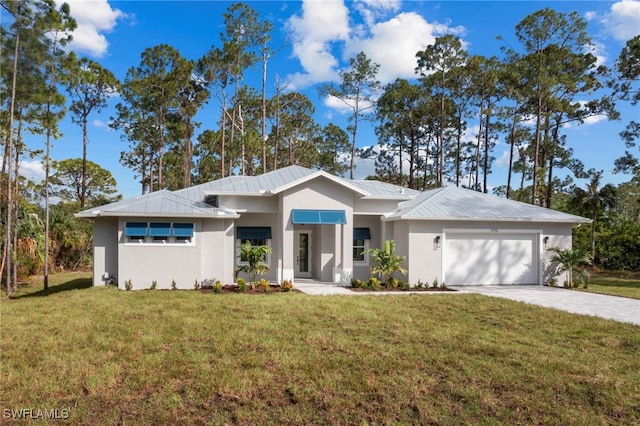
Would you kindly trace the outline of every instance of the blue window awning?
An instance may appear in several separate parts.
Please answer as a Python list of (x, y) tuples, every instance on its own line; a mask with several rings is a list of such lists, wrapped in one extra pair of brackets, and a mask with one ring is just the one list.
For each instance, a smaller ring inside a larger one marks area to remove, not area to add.
[(356, 240), (369, 240), (371, 239), (370, 228), (354, 228), (353, 231), (353, 239)]
[(149, 235), (153, 237), (169, 237), (171, 234), (171, 223), (150, 223)]
[(346, 215), (344, 210), (310, 210), (294, 209), (292, 212), (292, 220), (293, 224), (346, 224)]
[(145, 237), (147, 234), (147, 222), (127, 222), (125, 225), (125, 236), (130, 237)]
[(246, 240), (264, 240), (272, 238), (271, 227), (236, 227), (236, 233), (237, 239)]
[(180, 237), (193, 238), (194, 232), (193, 223), (173, 223), (173, 237)]

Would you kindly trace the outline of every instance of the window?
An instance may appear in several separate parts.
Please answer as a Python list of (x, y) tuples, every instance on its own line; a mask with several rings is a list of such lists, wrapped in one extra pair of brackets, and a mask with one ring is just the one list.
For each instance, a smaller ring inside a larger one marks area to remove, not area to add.
[(173, 235), (176, 242), (188, 243), (192, 240), (194, 232), (193, 223), (174, 223), (172, 228)]
[(151, 223), (143, 222), (126, 222), (124, 234), (127, 242), (132, 243), (179, 244), (190, 244), (193, 242), (194, 230), (194, 223), (188, 223), (152, 222)]
[(167, 242), (171, 234), (171, 223), (150, 223), (149, 230), (149, 234), (152, 238), (154, 242)]
[(368, 240), (360, 239), (353, 239), (353, 263), (367, 263), (367, 257), (365, 252), (368, 248)]
[(371, 238), (369, 228), (354, 228), (353, 235), (353, 260), (354, 264), (368, 264), (368, 255), (366, 251), (369, 247), (369, 242)]
[(125, 236), (129, 242), (144, 242), (147, 235), (147, 228), (148, 224), (145, 222), (127, 222), (125, 225)]
[[(270, 246), (271, 236), (272, 238), (271, 227), (237, 227), (236, 230), (237, 255), (240, 256), (240, 263), (246, 262), (246, 258), (242, 257), (240, 253), (240, 245), (248, 242), (253, 246), (261, 246), (263, 245)], [(263, 260), (268, 264), (270, 263), (270, 255), (266, 255)]]

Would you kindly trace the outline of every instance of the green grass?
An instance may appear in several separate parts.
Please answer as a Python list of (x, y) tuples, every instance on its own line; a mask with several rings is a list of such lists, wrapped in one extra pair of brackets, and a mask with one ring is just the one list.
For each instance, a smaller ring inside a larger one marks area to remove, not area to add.
[(87, 275), (53, 276), (51, 294), (24, 287), (16, 299), (2, 301), (0, 410), (26, 408), (69, 408), (71, 424), (435, 424), (504, 425), (519, 424), (635, 424), (640, 423), (640, 329), (636, 326), (561, 312), (511, 301), (477, 295), (428, 295), (317, 297), (288, 293), (255, 296), (203, 294), (195, 291), (119, 291), (114, 288), (89, 288)]
[(581, 286), (577, 290), (590, 292), (624, 297), (636, 299), (640, 299), (640, 276), (633, 274), (598, 273), (597, 273), (592, 276), (586, 289)]

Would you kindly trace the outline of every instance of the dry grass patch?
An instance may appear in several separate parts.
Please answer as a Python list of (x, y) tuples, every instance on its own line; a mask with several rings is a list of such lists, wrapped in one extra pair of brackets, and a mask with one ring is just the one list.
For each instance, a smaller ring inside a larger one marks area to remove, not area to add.
[(362, 424), (632, 424), (640, 422), (640, 334), (635, 326), (476, 295), (319, 297), (288, 293), (267, 296), (202, 294), (195, 291), (150, 291), (124, 292), (111, 288), (83, 288), (82, 282), (75, 282), (81, 289), (2, 301), (2, 312), (0, 408), (70, 408), (72, 424)]

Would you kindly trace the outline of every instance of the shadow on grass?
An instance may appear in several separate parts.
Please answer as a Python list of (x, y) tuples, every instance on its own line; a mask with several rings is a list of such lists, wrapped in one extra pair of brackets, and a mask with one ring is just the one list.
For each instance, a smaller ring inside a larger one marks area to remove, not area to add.
[(49, 285), (49, 289), (47, 290), (42, 289), (38, 291), (16, 295), (12, 295), (10, 299), (17, 299), (35, 297), (45, 297), (54, 294), (66, 291), (86, 289), (92, 287), (92, 278), (77, 278), (55, 285)]

